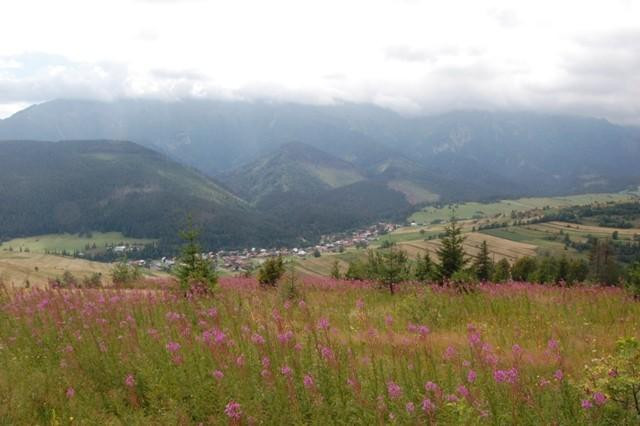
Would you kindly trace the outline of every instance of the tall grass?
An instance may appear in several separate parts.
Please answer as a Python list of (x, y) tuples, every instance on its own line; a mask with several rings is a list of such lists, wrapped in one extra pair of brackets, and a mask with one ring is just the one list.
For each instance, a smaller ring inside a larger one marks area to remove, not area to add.
[(482, 286), (475, 294), (460, 295), (446, 289), (405, 284), (394, 297), (367, 282), (353, 283), (324, 279), (309, 280), (298, 288), (296, 300), (285, 299), (279, 291), (261, 289), (254, 280), (223, 278), (215, 297), (186, 299), (165, 290), (22, 290), (5, 297), (0, 314), (0, 423), (15, 424), (375, 424), (395, 422), (401, 424), (638, 424), (637, 415), (606, 399), (583, 409), (582, 401), (592, 397), (581, 385), (585, 380), (585, 364), (612, 351), (618, 337), (640, 337), (640, 306), (619, 289), (591, 288), (557, 288), (521, 283)]

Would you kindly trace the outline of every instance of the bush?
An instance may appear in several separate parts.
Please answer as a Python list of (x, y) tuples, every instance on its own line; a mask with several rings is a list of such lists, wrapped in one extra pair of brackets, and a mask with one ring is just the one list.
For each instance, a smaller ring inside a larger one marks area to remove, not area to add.
[(102, 286), (102, 274), (100, 273), (95, 272), (90, 275), (83, 278), (83, 282), (82, 283), (84, 288), (98, 288)]

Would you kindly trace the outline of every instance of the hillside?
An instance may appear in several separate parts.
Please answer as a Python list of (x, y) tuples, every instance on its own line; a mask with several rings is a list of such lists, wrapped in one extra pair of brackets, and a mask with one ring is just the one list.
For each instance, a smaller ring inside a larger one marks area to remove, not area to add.
[(273, 225), (246, 203), (197, 171), (181, 165), (151, 150), (129, 142), (103, 141), (68, 141), (55, 143), (28, 141), (0, 141), (0, 239), (34, 235), (99, 231), (117, 231), (131, 237), (160, 239), (161, 244), (173, 243), (188, 214), (192, 214), (194, 222), (202, 228), (202, 238), (208, 247), (243, 246), (254, 244), (276, 244), (294, 239), (287, 232)]
[(308, 193), (315, 193), (352, 184), (364, 179), (362, 173), (352, 164), (305, 144), (299, 143), (289, 143), (279, 147), (276, 151), (231, 172), (220, 176), (221, 180), (236, 194), (254, 203), (259, 203), (263, 200), (281, 193), (303, 194)]
[[(0, 139), (42, 139), (46, 140), (103, 138), (131, 140), (160, 151), (211, 176), (231, 171), (262, 158), (288, 141), (300, 141), (353, 164), (361, 170), (372, 170), (391, 157), (399, 156), (428, 171), (431, 193), (446, 194), (449, 199), (476, 200), (517, 196), (616, 191), (640, 183), (640, 174), (636, 165), (640, 156), (640, 133), (638, 129), (619, 126), (602, 119), (522, 112), (456, 111), (442, 115), (406, 117), (372, 105), (342, 104), (319, 106), (279, 103), (200, 100), (185, 100), (174, 102), (128, 99), (109, 103), (93, 101), (57, 100), (30, 107), (0, 122)], [(407, 187), (403, 178), (396, 180), (396, 187)], [(433, 176), (444, 179), (446, 184), (432, 180)]]

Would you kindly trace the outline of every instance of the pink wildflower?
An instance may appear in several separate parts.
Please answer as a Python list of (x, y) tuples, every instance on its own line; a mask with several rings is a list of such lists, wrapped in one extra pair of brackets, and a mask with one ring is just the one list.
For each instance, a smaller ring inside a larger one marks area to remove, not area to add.
[(234, 420), (239, 420), (241, 417), (242, 413), (240, 404), (234, 401), (230, 401), (226, 406), (224, 411), (226, 415), (230, 418)]
[(328, 330), (330, 326), (329, 320), (327, 318), (323, 317), (318, 320), (317, 325), (318, 330)]
[(126, 377), (124, 382), (126, 386), (131, 388), (135, 386), (136, 382), (134, 377), (132, 374), (128, 374)]
[(477, 375), (475, 371), (473, 370), (469, 370), (467, 376), (467, 380), (470, 384), (471, 383), (475, 382)]
[(306, 389), (312, 389), (315, 385), (314, 379), (313, 378), (311, 374), (305, 374), (303, 378), (303, 383)]
[(593, 395), (593, 399), (596, 405), (600, 406), (605, 404), (607, 400), (607, 397), (601, 392), (595, 392)]
[(558, 381), (562, 381), (564, 376), (563, 371), (559, 369), (557, 370), (556, 370), (553, 376)]
[(289, 377), (290, 377), (292, 373), (292, 369), (288, 366), (286, 365), (281, 368), (281, 372), (284, 376)]
[(581, 401), (581, 407), (586, 410), (589, 409), (590, 409), (594, 406), (593, 405), (590, 399), (585, 399)]
[(334, 358), (334, 354), (331, 348), (325, 346), (321, 348), (321, 354), (324, 359), (328, 361), (333, 360)]
[(457, 389), (457, 392), (462, 396), (466, 398), (468, 398), (470, 394), (469, 390), (464, 385), (460, 385)]
[(513, 384), (517, 382), (518, 377), (518, 373), (516, 368), (512, 368), (508, 370), (498, 370), (494, 371), (494, 378), (497, 383), (506, 383)]
[(265, 340), (260, 334), (254, 333), (251, 338), (252, 342), (257, 345), (261, 345), (265, 344), (266, 341)]
[(68, 389), (67, 387), (66, 394), (67, 398), (71, 399), (72, 398), (75, 396), (75, 391), (73, 387), (69, 387)]
[(392, 315), (388, 314), (385, 317), (385, 324), (389, 327), (391, 327), (392, 326), (394, 321)]
[(407, 402), (405, 406), (405, 408), (408, 414), (413, 414), (415, 410), (415, 406), (413, 402)]
[(457, 352), (455, 348), (452, 346), (448, 346), (444, 353), (444, 357), (447, 361), (452, 359), (456, 356)]
[(512, 347), (512, 352), (515, 357), (519, 357), (522, 355), (523, 351), (520, 345), (516, 344), (515, 343)]
[(261, 361), (263, 368), (269, 368), (271, 364), (270, 363), (270, 359), (266, 356), (264, 356)]
[(240, 354), (236, 359), (236, 365), (241, 367), (245, 365), (245, 358), (243, 354)]
[(439, 389), (438, 385), (431, 381), (428, 381), (425, 385), (425, 390), (428, 392), (438, 392), (439, 390)]
[(434, 411), (436, 407), (435, 406), (432, 401), (428, 398), (425, 398), (422, 403), (422, 408), (425, 413), (430, 413)]
[(402, 396), (402, 390), (400, 386), (396, 383), (395, 382), (391, 380), (387, 382), (387, 388), (389, 395), (392, 399), (396, 399)]
[(181, 347), (179, 343), (175, 342), (169, 342), (166, 344), (166, 348), (169, 352), (173, 353), (177, 352), (180, 348)]
[(224, 373), (220, 370), (215, 370), (212, 374), (217, 380), (221, 380), (224, 376)]

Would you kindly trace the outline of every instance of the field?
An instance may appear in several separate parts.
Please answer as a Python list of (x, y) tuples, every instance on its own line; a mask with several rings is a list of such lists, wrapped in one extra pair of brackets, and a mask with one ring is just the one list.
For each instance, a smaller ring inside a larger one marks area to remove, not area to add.
[[(106, 233), (94, 232), (90, 236), (75, 234), (53, 234), (22, 238), (13, 239), (0, 244), (0, 251), (7, 251), (11, 248), (14, 251), (26, 250), (39, 253), (54, 252), (61, 253), (65, 251), (69, 253), (88, 251), (104, 251), (107, 246), (127, 244), (136, 245), (150, 244), (156, 240), (129, 238), (118, 232), (110, 232)], [(96, 249), (90, 249), (95, 244)]]
[[(44, 287), (50, 279), (61, 277), (65, 271), (69, 271), (75, 276), (80, 279), (97, 272), (102, 275), (103, 284), (110, 284), (110, 273), (113, 265), (106, 263), (94, 262), (76, 258), (41, 254), (33, 252), (8, 252), (0, 251), (0, 281), (11, 286), (23, 287), (27, 284), (36, 287)], [(166, 274), (156, 273), (150, 276), (162, 277)]]
[(4, 295), (0, 310), (0, 416), (3, 424), (69, 424), (132, 425), (161, 424), (197, 425), (306, 424), (415, 424), (624, 425), (639, 424), (633, 404), (625, 402), (607, 384), (622, 384), (630, 372), (620, 366), (611, 371), (595, 360), (613, 354), (619, 338), (640, 338), (640, 306), (619, 289), (587, 287), (561, 288), (520, 283), (481, 285), (475, 293), (461, 294), (449, 288), (405, 284), (394, 297), (370, 283), (308, 278), (299, 281), (293, 299), (285, 299), (283, 291), (262, 289), (251, 279), (225, 278), (212, 298), (185, 298), (167, 290), (137, 290), (13, 291)]
[[(638, 199), (638, 193), (606, 193), (602, 194), (588, 194), (560, 197), (549, 197), (523, 198), (515, 200), (504, 200), (492, 203), (478, 203), (472, 202), (455, 205), (456, 216), (461, 219), (484, 218), (490, 218), (498, 216), (509, 216), (512, 211), (523, 212), (547, 207), (551, 209), (596, 203), (620, 202)], [(428, 225), (435, 221), (447, 221), (450, 216), (449, 206), (443, 207), (428, 207), (412, 215), (408, 220)]]

